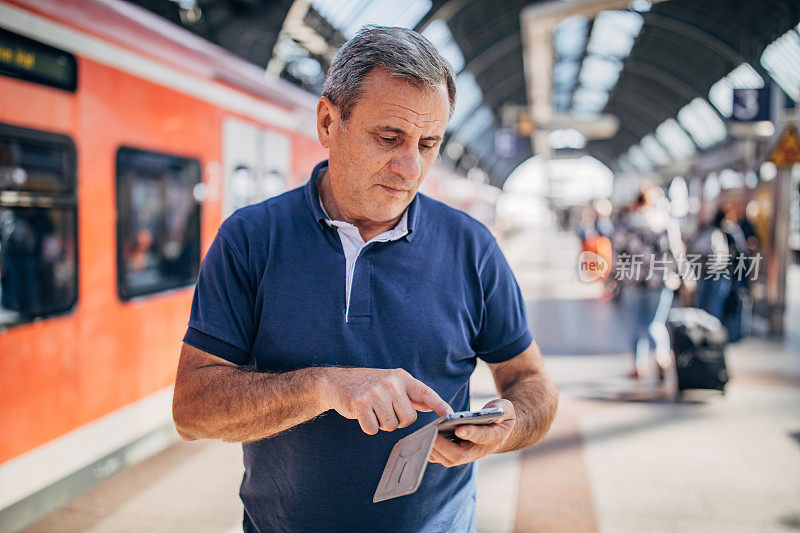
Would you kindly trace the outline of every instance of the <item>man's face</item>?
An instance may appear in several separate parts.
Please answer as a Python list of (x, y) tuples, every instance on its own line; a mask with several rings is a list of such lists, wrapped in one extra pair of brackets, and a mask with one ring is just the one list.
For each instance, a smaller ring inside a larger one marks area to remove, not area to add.
[(326, 98), (322, 98), (318, 106), (318, 128), (323, 145), (329, 147), (329, 168), (330, 184), (336, 208), (346, 220), (364, 223), (387, 223), (398, 219), (412, 200), (420, 184), (437, 157), (449, 114), (449, 101), (445, 84), (432, 88), (418, 89), (402, 78), (392, 77), (383, 68), (375, 68), (362, 84), (362, 96), (355, 105), (345, 125), (341, 120), (338, 109)]

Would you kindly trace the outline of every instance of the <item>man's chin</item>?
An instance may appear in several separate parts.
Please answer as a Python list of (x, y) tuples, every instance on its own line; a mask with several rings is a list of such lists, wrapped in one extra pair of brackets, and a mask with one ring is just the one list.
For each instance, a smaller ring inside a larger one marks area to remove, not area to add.
[(407, 206), (405, 203), (401, 206), (390, 206), (392, 208), (382, 209), (373, 213), (372, 220), (373, 220), (382, 224), (387, 224), (393, 222), (397, 222), (401, 217)]
[(376, 221), (380, 221), (383, 223), (387, 223), (398, 219), (403, 213), (413, 199), (413, 195), (409, 198), (407, 197), (401, 198), (385, 199), (375, 206), (371, 218)]
[(393, 216), (391, 216), (387, 215), (383, 216), (379, 219), (381, 224), (384, 224), (397, 223), (401, 217), (403, 212), (401, 210), (400, 212)]

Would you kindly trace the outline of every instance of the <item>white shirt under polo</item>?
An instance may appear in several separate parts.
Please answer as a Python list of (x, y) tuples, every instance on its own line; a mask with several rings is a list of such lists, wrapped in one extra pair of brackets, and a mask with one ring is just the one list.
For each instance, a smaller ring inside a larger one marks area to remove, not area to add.
[(356, 260), (364, 247), (373, 242), (384, 242), (397, 240), (408, 234), (408, 228), (407, 221), (408, 209), (405, 210), (401, 218), (395, 227), (374, 237), (368, 241), (364, 242), (357, 227), (345, 221), (332, 220), (325, 209), (320, 195), (319, 200), (320, 206), (326, 217), (326, 223), (330, 226), (336, 228), (341, 241), (346, 260), (346, 316), (349, 316), (350, 296)]

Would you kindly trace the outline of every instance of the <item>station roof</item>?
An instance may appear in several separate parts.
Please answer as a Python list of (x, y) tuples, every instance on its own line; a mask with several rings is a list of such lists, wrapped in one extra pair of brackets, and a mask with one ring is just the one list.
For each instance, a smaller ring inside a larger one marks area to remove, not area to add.
[[(630, 147), (639, 145), (643, 138), (652, 139), (661, 124), (673, 125), (675, 120), (688, 135), (698, 151), (725, 140), (724, 113), (730, 105), (730, 92), (727, 103), (720, 90), (726, 84), (744, 88), (758, 87), (780, 71), (795, 77), (794, 83), (800, 83), (800, 63), (786, 70), (796, 58), (788, 57), (794, 53), (790, 49), (780, 61), (788, 61), (788, 65), (772, 64), (764, 55), (766, 48), (789, 31), (798, 36), (794, 28), (800, 21), (800, 2), (793, 0), (673, 0), (654, 4), (650, 10), (640, 14), (642, 24), (629, 55), (622, 62), (622, 68), (602, 110), (620, 118), (620, 129), (613, 138), (590, 142), (586, 151), (608, 164), (614, 165)], [(668, 132), (657, 136), (660, 145), (674, 150), (681, 142), (675, 138), (670, 142)], [(644, 149), (648, 159), (657, 164), (656, 149)], [(733, 72), (733, 76), (720, 85), (716, 85)], [(783, 89), (792, 92), (788, 85)]]
[[(619, 119), (619, 130), (610, 138), (589, 141), (582, 150), (614, 168), (652, 169), (665, 161), (706, 149), (727, 139), (724, 123), (727, 89), (775, 80), (794, 101), (800, 98), (800, 2), (793, 0), (672, 0), (662, 1), (634, 0), (628, 5), (587, 17), (578, 15), (562, 19), (553, 30), (552, 107), (556, 112), (590, 118), (609, 113)], [(501, 185), (516, 166), (532, 155), (531, 142), (525, 137), (505, 154), (495, 148), (495, 132), (510, 125), (509, 111), (529, 104), (523, 58), (522, 11), (541, 2), (514, 0), (412, 0), (397, 3), (391, 0), (137, 0), (133, 1), (270, 71), (318, 94), (328, 65), (339, 46), (365, 23), (413, 27), (434, 42), (458, 73), (458, 100), (442, 156), (467, 169), (476, 165), (487, 173), (490, 184)], [(562, 3), (580, 7), (594, 0), (576, 0)]]

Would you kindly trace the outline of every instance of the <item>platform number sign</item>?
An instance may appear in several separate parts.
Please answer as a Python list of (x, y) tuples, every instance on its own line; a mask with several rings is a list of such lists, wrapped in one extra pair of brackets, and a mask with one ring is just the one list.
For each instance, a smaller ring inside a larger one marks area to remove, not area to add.
[(732, 114), (729, 120), (739, 122), (751, 122), (766, 121), (770, 119), (770, 86), (757, 89), (733, 89), (733, 99)]

